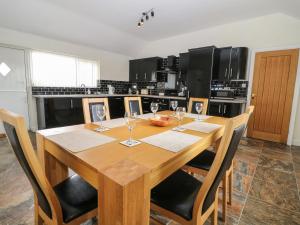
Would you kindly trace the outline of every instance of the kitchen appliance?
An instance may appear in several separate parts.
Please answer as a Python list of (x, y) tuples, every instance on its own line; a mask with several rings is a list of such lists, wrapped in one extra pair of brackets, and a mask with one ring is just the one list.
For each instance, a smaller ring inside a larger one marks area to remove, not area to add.
[(141, 89), (141, 94), (144, 95), (148, 95), (149, 91), (148, 93), (148, 89)]
[(211, 98), (215, 98), (228, 99), (234, 99), (235, 97), (235, 90), (233, 89), (218, 89), (216, 90), (211, 90)]
[(137, 84), (135, 82), (133, 85), (132, 83), (131, 90), (132, 95), (133, 94), (137, 94), (138, 92)]
[(111, 85), (107, 85), (108, 89), (108, 94), (114, 94), (115, 92), (115, 88)]

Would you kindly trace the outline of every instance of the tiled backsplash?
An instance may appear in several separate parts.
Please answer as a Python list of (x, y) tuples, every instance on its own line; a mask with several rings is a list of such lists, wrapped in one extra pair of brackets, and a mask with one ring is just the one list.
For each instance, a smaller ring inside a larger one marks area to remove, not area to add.
[[(97, 92), (104, 93), (108, 93), (108, 90), (107, 85), (111, 85), (116, 88), (115, 89), (115, 93), (118, 94), (126, 94), (128, 93), (128, 89), (131, 87), (132, 83), (127, 81), (122, 81), (104, 80), (100, 80), (102, 81), (98, 81), (97, 88), (90, 88), (68, 87), (32, 87), (32, 94), (35, 95), (63, 95), (84, 94), (87, 89), (91, 90), (91, 94), (96, 94)], [(156, 93), (156, 83), (150, 82), (138, 82), (137, 85), (139, 90), (148, 86), (154, 86), (155, 90), (151, 93)]]

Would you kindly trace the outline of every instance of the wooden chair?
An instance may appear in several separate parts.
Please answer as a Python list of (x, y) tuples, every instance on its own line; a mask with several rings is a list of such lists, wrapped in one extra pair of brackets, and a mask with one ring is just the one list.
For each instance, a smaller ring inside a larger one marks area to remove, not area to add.
[(142, 115), (143, 113), (142, 105), (141, 101), (141, 97), (126, 97), (124, 98), (125, 112), (130, 113), (135, 112), (139, 115)]
[(105, 120), (110, 120), (110, 114), (108, 100), (107, 98), (83, 98), (82, 101), (84, 117), (85, 123), (89, 123), (96, 122), (100, 121), (100, 120), (96, 114), (95, 111), (95, 106), (100, 105), (104, 105), (106, 108), (106, 113)]
[(189, 100), (188, 109), (188, 113), (192, 113), (197, 114), (197, 112), (195, 108), (195, 104), (198, 103), (203, 103), (203, 109), (201, 114), (205, 115), (207, 114), (208, 104), (208, 99), (206, 98), (192, 98), (192, 96)]
[(52, 187), (45, 175), (31, 143), (23, 117), (3, 109), (0, 109), (0, 118), (3, 122), (8, 139), (17, 158), (32, 186), (34, 192), (35, 218), (35, 224), (40, 225), (44, 224), (51, 225), (59, 225), (63, 224), (72, 225), (80, 224), (89, 219), (97, 216), (97, 190), (83, 180), (80, 176), (76, 175), (70, 177), (57, 185)]
[(226, 123), (223, 137), (222, 137), (212, 165), (205, 178), (203, 183), (182, 170), (177, 171), (151, 190), (151, 209), (184, 225), (203, 225), (210, 215), (214, 225), (217, 225), (218, 205), (218, 188), (227, 170), (231, 165), (232, 159), (238, 147), (239, 142), (244, 132), (248, 118), (248, 114), (245, 113), (229, 120)]
[[(199, 155), (188, 163), (188, 164), (183, 167), (184, 170), (191, 173), (192, 174), (198, 174), (202, 176), (206, 176), (211, 167), (215, 157), (215, 153), (211, 151), (205, 150)], [(227, 210), (226, 206), (228, 198), (228, 204), (230, 205), (232, 204), (233, 182), (233, 161), (230, 166), (226, 171), (225, 175), (223, 179), (222, 190), (223, 190), (222, 207), (223, 211), (222, 216), (222, 221), (226, 221)], [(250, 117), (254, 110), (254, 106), (249, 106), (246, 110), (246, 114), (248, 114), (248, 119), (246, 123), (248, 123), (248, 121)], [(228, 196), (227, 198), (227, 194), (228, 192)]]

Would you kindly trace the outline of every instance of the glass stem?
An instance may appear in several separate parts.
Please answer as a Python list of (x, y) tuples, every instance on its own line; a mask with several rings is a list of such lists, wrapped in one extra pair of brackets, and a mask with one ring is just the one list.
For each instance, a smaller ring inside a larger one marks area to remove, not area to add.
[(129, 131), (130, 132), (129, 139), (129, 143), (131, 146), (132, 142), (132, 128), (130, 128)]
[(198, 120), (200, 120), (200, 111), (198, 114)]

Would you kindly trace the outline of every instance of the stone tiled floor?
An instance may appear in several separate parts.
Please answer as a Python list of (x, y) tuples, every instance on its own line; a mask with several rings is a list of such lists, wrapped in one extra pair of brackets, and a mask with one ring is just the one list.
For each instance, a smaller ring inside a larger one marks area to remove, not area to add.
[[(289, 147), (279, 144), (250, 139), (243, 139), (240, 145), (234, 161), (234, 187), (233, 202), (232, 206), (228, 206), (228, 213), (227, 224), (232, 225), (287, 225), (300, 224), (300, 201), (299, 197), (300, 193), (300, 147)], [(26, 225), (33, 224), (33, 200), (31, 187), (24, 174), (6, 140), (0, 138), (0, 225)], [(167, 220), (163, 218), (161, 219), (170, 225), (178, 225), (176, 222)], [(219, 220), (219, 224), (224, 224)], [(209, 220), (206, 224), (210, 224)]]

